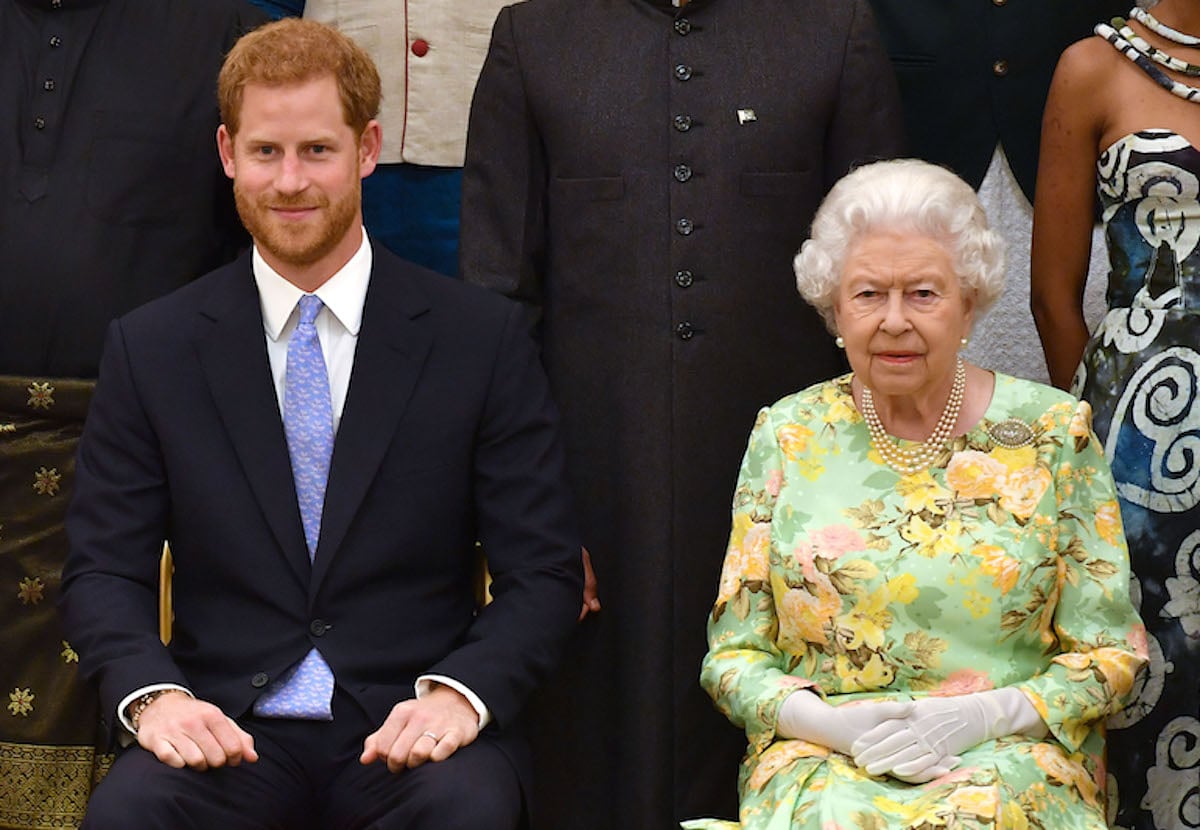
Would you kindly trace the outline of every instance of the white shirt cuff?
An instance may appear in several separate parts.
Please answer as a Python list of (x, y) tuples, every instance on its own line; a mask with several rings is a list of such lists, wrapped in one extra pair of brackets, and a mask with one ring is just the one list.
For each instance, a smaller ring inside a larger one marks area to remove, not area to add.
[(120, 701), (117, 708), (117, 716), (119, 721), (131, 736), (137, 733), (128, 717), (127, 712), (128, 707), (138, 698), (149, 693), (162, 690), (178, 690), (194, 698), (192, 692), (186, 688), (172, 683), (160, 683), (146, 686), (135, 690)]
[(415, 685), (416, 698), (420, 699), (432, 691), (433, 685), (435, 683), (447, 686), (462, 694), (476, 711), (479, 717), (479, 728), (481, 732), (491, 721), (490, 711), (481, 699), (470, 688), (458, 681), (442, 675), (431, 674), (419, 676)]

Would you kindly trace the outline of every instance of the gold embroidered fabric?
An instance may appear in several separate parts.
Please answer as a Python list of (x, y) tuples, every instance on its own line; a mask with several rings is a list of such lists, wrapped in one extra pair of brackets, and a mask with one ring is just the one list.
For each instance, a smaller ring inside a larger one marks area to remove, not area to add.
[(96, 691), (78, 675), (78, 657), (63, 633), (56, 606), (67, 545), (63, 523), (74, 475), (74, 456), (94, 384), (88, 381), (0, 376), (0, 621), (0, 805), (0, 827), (19, 829), (77, 827), (93, 784), (108, 762), (96, 754), (99, 716)]
[(50, 746), (0, 742), (0, 828), (16, 830), (54, 830), (78, 827), (92, 789), (109, 769), (113, 759), (111, 755), (96, 753), (92, 747)]

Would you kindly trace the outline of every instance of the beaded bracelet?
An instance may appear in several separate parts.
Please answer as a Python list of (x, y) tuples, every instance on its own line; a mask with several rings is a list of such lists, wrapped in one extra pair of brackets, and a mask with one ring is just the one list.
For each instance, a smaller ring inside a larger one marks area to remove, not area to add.
[(149, 692), (137, 698), (129, 707), (128, 719), (133, 728), (134, 734), (138, 731), (140, 718), (147, 707), (158, 698), (169, 693), (179, 691), (178, 689), (171, 688), (169, 689), (161, 689)]

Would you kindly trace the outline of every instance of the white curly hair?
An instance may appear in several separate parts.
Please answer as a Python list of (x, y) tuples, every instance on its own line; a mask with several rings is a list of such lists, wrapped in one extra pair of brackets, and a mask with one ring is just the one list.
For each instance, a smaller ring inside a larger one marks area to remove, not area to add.
[(948, 169), (915, 158), (874, 162), (854, 169), (835, 184), (821, 204), (812, 223), (810, 238), (804, 242), (794, 261), (797, 288), (802, 297), (820, 313), (830, 331), (836, 333), (833, 311), (833, 303), (849, 250), (860, 237), (876, 232), (910, 233), (931, 238), (940, 243), (949, 254), (965, 296), (973, 298), (976, 318), (987, 312), (1004, 288), (1004, 243), (1000, 235), (989, 228), (985, 214), (974, 189)]

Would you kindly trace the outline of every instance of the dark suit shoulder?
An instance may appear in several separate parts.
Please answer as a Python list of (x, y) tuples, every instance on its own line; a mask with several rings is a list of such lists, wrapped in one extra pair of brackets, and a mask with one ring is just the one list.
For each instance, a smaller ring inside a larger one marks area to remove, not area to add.
[(556, 17), (565, 14), (585, 12), (592, 7), (607, 5), (607, 0), (588, 0), (582, 3), (569, 0), (524, 0), (505, 7), (501, 12), (501, 16), (511, 15), (515, 19), (523, 23), (544, 18), (548, 15)]

